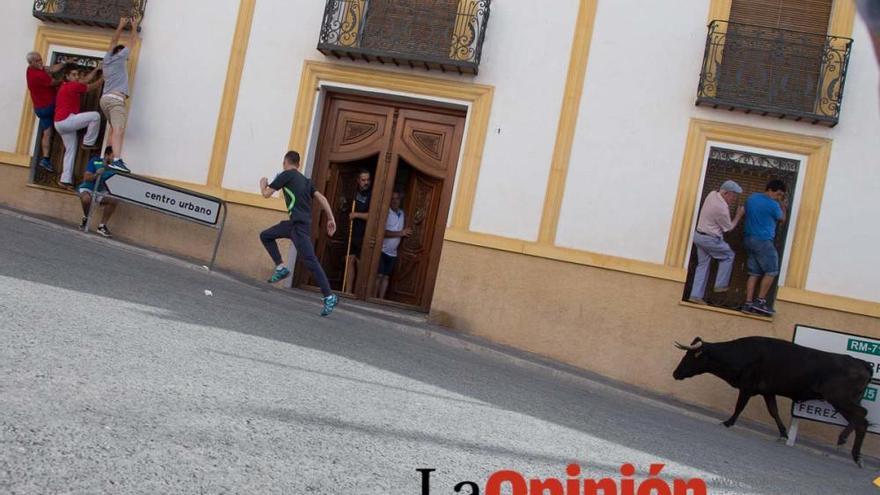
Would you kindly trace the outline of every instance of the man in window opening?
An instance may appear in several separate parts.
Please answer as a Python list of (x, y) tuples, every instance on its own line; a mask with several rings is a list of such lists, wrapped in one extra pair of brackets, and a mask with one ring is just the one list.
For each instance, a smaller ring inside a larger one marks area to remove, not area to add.
[[(104, 157), (95, 156), (90, 160), (84, 173), (83, 182), (77, 187), (77, 191), (81, 200), (81, 204), (83, 212), (83, 217), (80, 226), (80, 230), (85, 230), (86, 225), (98, 174), (102, 174), (100, 192), (106, 191), (106, 187), (103, 182), (114, 173), (106, 171), (106, 164), (112, 159), (113, 153), (112, 147), (107, 146), (104, 151)], [(118, 201), (111, 197), (105, 196), (101, 198), (99, 203), (102, 207), (101, 221), (96, 231), (104, 237), (112, 237), (107, 225), (116, 208)]]
[(690, 303), (706, 304), (704, 296), (711, 259), (719, 261), (713, 291), (719, 293), (728, 291), (735, 255), (728, 243), (724, 239), (723, 234), (734, 229), (745, 214), (743, 206), (737, 208), (734, 218), (730, 218), (730, 205), (735, 204), (743, 189), (735, 182), (727, 179), (717, 191), (710, 191), (702, 206), (693, 240), (696, 250), (698, 261), (689, 298)]
[(405, 215), (401, 207), (402, 193), (394, 191), (391, 197), (389, 210), (386, 223), (378, 274), (377, 297), (384, 300), (387, 291), (391, 275), (398, 259), (398, 248), (403, 238), (411, 235), (412, 229), (405, 227)]
[[(134, 18), (121, 18), (102, 63), (105, 83), (100, 101), (100, 107), (109, 122), (111, 130), (109, 141), (114, 153), (112, 160), (107, 164), (108, 168), (123, 172), (130, 172), (122, 158), (123, 139), (127, 120), (126, 101), (129, 96), (129, 85), (127, 67), (127, 63), (130, 53), (130, 46), (134, 45), (138, 21)], [(119, 44), (121, 33), (126, 26), (130, 24), (130, 33), (127, 45)]]
[(52, 75), (64, 69), (64, 63), (60, 63), (50, 67), (44, 66), (42, 56), (36, 52), (29, 52), (26, 56), (28, 66), (26, 72), (27, 85), (33, 105), (34, 112), (39, 120), (38, 133), (41, 145), (40, 150), (41, 154), (38, 165), (51, 173), (55, 171), (49, 159), (50, 151), (50, 140), (53, 128), (57, 87), (61, 84), (61, 79), (55, 79)]
[(344, 285), (343, 291), (349, 293), (353, 292), (360, 269), (361, 252), (366, 229), (366, 225), (369, 218), (369, 210), (372, 192), (371, 187), (371, 173), (365, 169), (360, 169), (356, 179), (356, 191), (354, 201), (353, 210), (350, 214), (351, 224), (351, 229), (348, 253), (345, 263)]
[[(764, 192), (751, 194), (745, 203), (745, 235), (744, 244), (748, 255), (747, 264), (748, 276), (746, 288), (746, 302), (742, 308), (743, 312), (757, 314), (764, 316), (771, 316), (776, 312), (767, 304), (766, 297), (775, 278), (779, 273), (779, 257), (774, 241), (778, 224), (784, 222), (787, 214), (786, 199), (787, 186), (779, 179), (769, 181)], [(758, 297), (753, 299), (759, 278)]]
[(60, 185), (69, 190), (73, 189), (74, 160), (76, 155), (78, 138), (77, 132), (81, 129), (88, 128), (83, 140), (83, 149), (93, 149), (98, 145), (96, 141), (99, 135), (101, 118), (99, 113), (92, 111), (80, 113), (81, 104), (80, 100), (82, 95), (99, 87), (103, 82), (102, 78), (98, 77), (99, 66), (92, 70), (87, 76), (81, 76), (80, 70), (76, 67), (66, 70), (65, 79), (58, 91), (54, 116), (55, 128), (61, 136), (65, 148)]

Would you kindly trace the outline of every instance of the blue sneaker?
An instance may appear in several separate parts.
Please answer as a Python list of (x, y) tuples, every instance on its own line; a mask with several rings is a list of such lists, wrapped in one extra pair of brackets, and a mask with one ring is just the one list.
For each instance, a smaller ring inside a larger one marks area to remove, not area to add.
[(110, 163), (105, 166), (115, 171), (125, 173), (130, 173), (130, 171), (127, 167), (125, 163), (122, 159), (115, 159)]
[(291, 273), (289, 269), (285, 267), (280, 269), (276, 269), (273, 274), (267, 282), (270, 283), (275, 283), (288, 277)]
[(331, 313), (338, 303), (338, 295), (332, 294), (323, 299), (323, 308), (321, 312), (321, 316), (327, 316)]
[(48, 158), (44, 157), (38, 163), (39, 166), (44, 169), (48, 172), (54, 172), (54, 168)]

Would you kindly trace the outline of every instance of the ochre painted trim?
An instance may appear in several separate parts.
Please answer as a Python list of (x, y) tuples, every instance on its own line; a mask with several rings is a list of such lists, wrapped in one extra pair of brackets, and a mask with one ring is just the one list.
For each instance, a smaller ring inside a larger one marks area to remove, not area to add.
[[(112, 39), (112, 32), (92, 30), (64, 28), (54, 26), (40, 25), (37, 30), (34, 46), (34, 51), (39, 53), (48, 61), (49, 45), (54, 45), (106, 52)], [(16, 144), (16, 154), (23, 155), (31, 155), (34, 143), (30, 141), (33, 134), (36, 117), (34, 116), (31, 98), (26, 90), (19, 128), (19, 132)], [(133, 86), (140, 50), (141, 41), (139, 36), (135, 36), (135, 46), (131, 48), (131, 53), (128, 66), (129, 78)]]
[(538, 239), (539, 244), (554, 245), (565, 188), (584, 86), (589, 52), (597, 6), (597, 0), (580, 0), (579, 8), (571, 51), (568, 72), (559, 119), (556, 138), (547, 185)]
[(401, 73), (311, 61), (304, 61), (290, 140), (290, 149), (305, 151), (310, 131), (315, 115), (315, 106), (318, 90), (322, 83), (334, 83), (373, 88), (380, 92), (395, 91), (430, 97), (458, 100), (469, 104), (467, 133), (464, 138), (464, 150), (459, 168), (457, 189), (450, 222), (452, 227), (465, 230), (469, 227), (493, 97), (494, 90), (492, 86), (442, 79), (409, 73)]
[(684, 282), (686, 274), (684, 270), (680, 268), (670, 267), (660, 264), (567, 248), (540, 244), (535, 242), (527, 241), (489, 234), (465, 231), (454, 229), (447, 229), (444, 237), (446, 241), (454, 242), (560, 261), (673, 281)]
[(31, 159), (30, 155), (26, 154), (9, 153), (9, 152), (0, 151), (0, 163), (16, 166), (25, 167), (29, 167)]
[(231, 48), (225, 83), (215, 133), (207, 180), (207, 185), (221, 187), (224, 176), (232, 130), (246, 55), (255, 11), (256, 0), (241, 0)]
[(854, 0), (834, 0), (832, 7), (832, 11), (829, 23), (828, 34), (832, 36), (851, 37), (853, 30), (856, 14), (856, 5)]
[(698, 188), (708, 141), (715, 141), (773, 150), (807, 156), (807, 167), (798, 208), (798, 216), (791, 246), (785, 283), (786, 287), (801, 289), (805, 287), (824, 188), (832, 142), (828, 139), (697, 119), (692, 119), (690, 124), (664, 264), (671, 267), (685, 268), (685, 257), (689, 244), (695, 204), (699, 194)]
[(858, 299), (815, 292), (801, 289), (785, 287), (780, 287), (777, 296), (778, 300), (799, 304), (812, 306), (825, 309), (830, 309), (854, 314), (880, 318), (880, 303)]
[(277, 196), (268, 199), (259, 194), (222, 188), (222, 187), (188, 182), (158, 177), (147, 177), (158, 181), (222, 199), (230, 203), (278, 211), (286, 211), (283, 201)]
[(714, 20), (728, 20), (730, 15), (732, 0), (711, 0), (707, 20), (707, 24)]
[(708, 311), (719, 313), (731, 316), (735, 316), (768, 322), (772, 322), (774, 318), (745, 313), (736, 310), (713, 306), (706, 304), (697, 304), (686, 301), (679, 301), (679, 305), (681, 306)]

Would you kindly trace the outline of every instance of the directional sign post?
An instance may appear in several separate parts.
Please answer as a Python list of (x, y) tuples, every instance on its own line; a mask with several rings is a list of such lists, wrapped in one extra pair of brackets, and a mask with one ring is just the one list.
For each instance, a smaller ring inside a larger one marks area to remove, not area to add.
[[(867, 409), (868, 431), (872, 433), (880, 433), (880, 372), (880, 340), (873, 338), (797, 324), (794, 331), (793, 342), (799, 345), (829, 352), (848, 355), (868, 362), (872, 369), (872, 378), (862, 397), (861, 405)], [(801, 402), (793, 402), (791, 411), (793, 420), (788, 444), (793, 445), (796, 438), (798, 418), (843, 426), (848, 423), (828, 402), (817, 400)], [(797, 362), (791, 365), (798, 366)]]
[[(208, 269), (213, 269), (227, 214), (226, 204), (223, 200), (134, 175), (116, 173), (111, 175), (101, 174), (97, 177), (92, 201), (87, 218), (85, 231), (87, 232), (96, 204), (104, 197), (109, 197), (213, 228), (219, 230)], [(222, 219), (219, 217), (222, 209)]]

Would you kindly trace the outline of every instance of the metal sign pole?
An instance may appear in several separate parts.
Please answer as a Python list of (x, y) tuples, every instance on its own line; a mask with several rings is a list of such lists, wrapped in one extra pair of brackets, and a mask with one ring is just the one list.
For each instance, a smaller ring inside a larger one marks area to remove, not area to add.
[(790, 447), (794, 446), (797, 438), (800, 420), (798, 418), (794, 418), (790, 426), (788, 434), (788, 438), (785, 444)]
[(91, 195), (91, 200), (88, 213), (86, 217), (86, 221), (84, 229), (85, 234), (89, 232), (89, 226), (91, 222), (92, 215), (96, 208), (96, 203), (100, 203), (100, 193), (98, 193), (101, 182), (102, 176), (103, 178), (102, 168), (95, 173), (97, 173), (97, 177), (95, 181), (95, 187)]
[(209, 271), (213, 271), (213, 269), (222, 236), (225, 225), (227, 214), (227, 205), (224, 203), (221, 204), (223, 216), (216, 239), (212, 254), (211, 260), (209, 266)]

